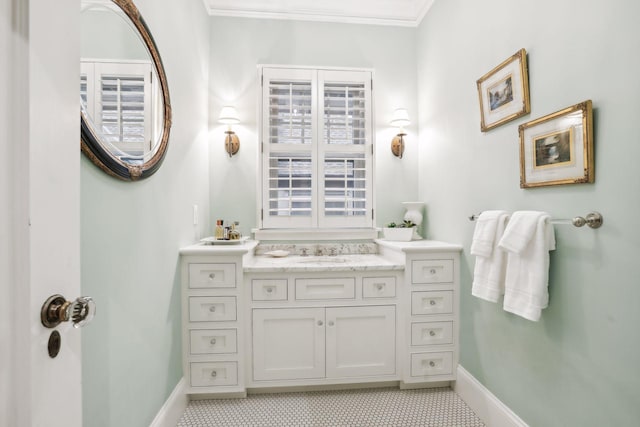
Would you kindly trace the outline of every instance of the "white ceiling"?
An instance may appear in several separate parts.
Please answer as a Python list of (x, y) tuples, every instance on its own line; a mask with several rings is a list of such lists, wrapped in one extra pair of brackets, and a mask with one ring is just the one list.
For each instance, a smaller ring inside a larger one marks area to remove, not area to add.
[(305, 20), (320, 21), (405, 26), (417, 26), (435, 0), (203, 0), (209, 15), (260, 18)]

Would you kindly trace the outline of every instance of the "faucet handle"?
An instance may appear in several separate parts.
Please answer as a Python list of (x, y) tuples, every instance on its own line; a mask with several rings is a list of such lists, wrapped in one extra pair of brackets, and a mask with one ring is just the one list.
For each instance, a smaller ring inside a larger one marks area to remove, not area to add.
[(301, 256), (305, 256), (309, 255), (307, 253), (307, 249), (308, 248), (304, 247), (300, 249), (301, 252)]

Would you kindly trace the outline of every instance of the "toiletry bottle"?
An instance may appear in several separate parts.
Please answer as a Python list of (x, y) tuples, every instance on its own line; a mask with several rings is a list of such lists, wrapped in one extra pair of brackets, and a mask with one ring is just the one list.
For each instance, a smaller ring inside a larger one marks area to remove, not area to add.
[(240, 234), (236, 227), (239, 223), (236, 221), (234, 221), (231, 226), (231, 231), (230, 229), (229, 236), (230, 240), (239, 240), (240, 238)]
[(215, 239), (218, 240), (222, 240), (223, 238), (223, 226), (222, 228), (223, 220), (217, 220), (216, 222), (215, 235)]
[(229, 240), (229, 237), (230, 227), (227, 226), (223, 228), (223, 235), (222, 239), (225, 240)]

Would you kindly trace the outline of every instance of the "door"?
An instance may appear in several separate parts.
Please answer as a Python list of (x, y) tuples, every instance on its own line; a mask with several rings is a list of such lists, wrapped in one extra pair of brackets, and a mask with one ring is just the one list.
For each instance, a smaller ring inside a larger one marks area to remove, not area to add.
[(395, 374), (396, 336), (396, 325), (395, 306), (367, 306), (365, 307), (335, 307), (326, 309), (326, 372), (328, 378), (356, 377)]
[[(73, 300), (80, 294), (79, 136), (79, 36), (79, 10), (77, 2), (51, 2), (47, 0), (31, 0), (27, 2), (0, 0), (0, 48), (7, 60), (0, 63), (0, 157), (2, 176), (0, 188), (0, 259), (3, 296), (0, 333), (1, 349), (0, 426), (82, 426), (80, 331), (73, 328), (67, 322), (55, 328), (61, 335), (61, 350), (56, 358), (49, 357), (47, 345), (52, 330), (41, 325), (40, 308), (50, 295), (59, 293)], [(51, 25), (51, 16), (55, 16), (56, 25)]]
[(253, 380), (280, 380), (324, 378), (325, 374), (325, 343), (324, 308), (286, 308), (282, 309), (253, 309)]

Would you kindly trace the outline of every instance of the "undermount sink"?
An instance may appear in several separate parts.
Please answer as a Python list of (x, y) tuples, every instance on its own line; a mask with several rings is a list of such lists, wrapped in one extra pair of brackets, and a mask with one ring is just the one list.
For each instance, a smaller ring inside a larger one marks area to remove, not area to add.
[(299, 263), (343, 263), (347, 262), (347, 259), (341, 257), (331, 256), (309, 256), (307, 257), (301, 257), (296, 261)]

